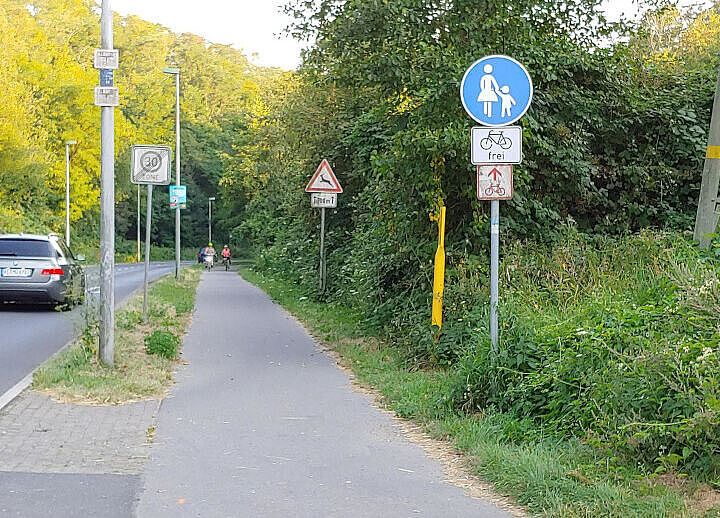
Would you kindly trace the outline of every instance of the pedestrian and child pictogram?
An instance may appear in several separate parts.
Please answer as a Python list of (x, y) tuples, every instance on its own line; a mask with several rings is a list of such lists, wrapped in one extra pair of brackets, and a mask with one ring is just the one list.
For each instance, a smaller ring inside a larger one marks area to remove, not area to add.
[(531, 103), (533, 92), (533, 86), (529, 73), (520, 63), (510, 57), (498, 55), (491, 55), (483, 58), (474, 63), (466, 72), (461, 84), (461, 97), (464, 108), (473, 119), (486, 126), (503, 126), (508, 125), (518, 120), (525, 114)]

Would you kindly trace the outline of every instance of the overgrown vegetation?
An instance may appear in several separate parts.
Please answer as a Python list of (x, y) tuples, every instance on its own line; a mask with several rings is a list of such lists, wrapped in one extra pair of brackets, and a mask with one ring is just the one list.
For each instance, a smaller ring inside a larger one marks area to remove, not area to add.
[(186, 269), (182, 270), (182, 278), (177, 281), (172, 277), (166, 277), (151, 285), (149, 292), (148, 321), (142, 321), (142, 294), (135, 295), (125, 307), (116, 314), (115, 365), (112, 369), (101, 365), (97, 357), (97, 326), (91, 326), (73, 346), (53, 359), (36, 371), (33, 382), (33, 389), (47, 393), (60, 400), (88, 404), (118, 404), (143, 399), (163, 397), (172, 382), (172, 374), (175, 367), (180, 340), (190, 323), (195, 297), (195, 293), (201, 272), (199, 268)]

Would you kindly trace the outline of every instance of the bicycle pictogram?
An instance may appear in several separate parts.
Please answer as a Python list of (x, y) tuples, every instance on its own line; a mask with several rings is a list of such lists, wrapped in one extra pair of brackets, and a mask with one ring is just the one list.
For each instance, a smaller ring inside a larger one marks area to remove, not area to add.
[(488, 134), (488, 136), (480, 140), (480, 145), (483, 149), (487, 150), (491, 148), (494, 144), (499, 146), (503, 149), (508, 150), (512, 145), (512, 139), (505, 137), (502, 131), (491, 130)]
[(495, 195), (500, 196), (505, 196), (506, 190), (499, 184), (501, 183), (493, 184), (491, 182), (490, 186), (485, 189), (485, 196), (491, 196)]

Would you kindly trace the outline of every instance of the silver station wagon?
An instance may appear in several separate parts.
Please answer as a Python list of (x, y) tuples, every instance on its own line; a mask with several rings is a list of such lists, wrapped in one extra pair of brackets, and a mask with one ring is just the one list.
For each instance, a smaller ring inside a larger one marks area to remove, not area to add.
[(85, 277), (83, 269), (76, 263), (85, 257), (75, 258), (60, 236), (55, 234), (43, 235), (19, 234), (0, 235), (0, 302), (47, 303), (59, 306), (67, 306), (84, 302), (85, 290)]

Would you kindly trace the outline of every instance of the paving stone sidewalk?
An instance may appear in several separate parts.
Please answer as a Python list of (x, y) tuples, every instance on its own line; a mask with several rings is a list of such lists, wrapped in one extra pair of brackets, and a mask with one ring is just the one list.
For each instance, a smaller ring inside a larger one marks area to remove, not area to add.
[(119, 406), (107, 406), (103, 407), (74, 405), (55, 402), (48, 395), (27, 391), (0, 412), (0, 471), (9, 472), (102, 474), (138, 474), (142, 472), (149, 452), (149, 446), (147, 436), (148, 428), (154, 427), (160, 401), (154, 400)]

